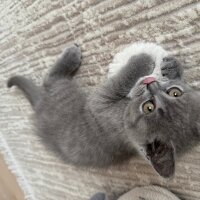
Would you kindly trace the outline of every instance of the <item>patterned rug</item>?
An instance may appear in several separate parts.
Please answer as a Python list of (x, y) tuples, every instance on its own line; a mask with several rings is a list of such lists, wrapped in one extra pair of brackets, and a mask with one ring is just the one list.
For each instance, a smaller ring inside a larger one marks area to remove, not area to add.
[(80, 43), (83, 51), (83, 64), (77, 77), (84, 87), (93, 88), (102, 81), (106, 74), (113, 55), (126, 45), (138, 41), (149, 41), (161, 44), (167, 49), (171, 51), (187, 64), (186, 77), (191, 84), (198, 86), (200, 85), (200, 1), (196, 0), (86, 0), (62, 0), (58, 1), (46, 0), (25, 0), (19, 1), (8, 0), (1, 1), (0, 8), (0, 97), (0, 150), (4, 155), (11, 170), (16, 174), (18, 181), (25, 193), (26, 199), (31, 200), (86, 200), (96, 192), (102, 191), (111, 196), (120, 194), (136, 186), (153, 184), (163, 186), (171, 190), (182, 199), (189, 200), (200, 200), (200, 147), (196, 147), (177, 162), (176, 173), (174, 180), (165, 180), (159, 177), (142, 158), (134, 158), (127, 164), (110, 168), (106, 170), (83, 169), (64, 164), (50, 152), (48, 152), (35, 133), (31, 118), (32, 110), (29, 104), (20, 91), (15, 88), (8, 90), (6, 86), (6, 81), (10, 76), (18, 74), (33, 78), (39, 84), (48, 70), (64, 47), (73, 42)]

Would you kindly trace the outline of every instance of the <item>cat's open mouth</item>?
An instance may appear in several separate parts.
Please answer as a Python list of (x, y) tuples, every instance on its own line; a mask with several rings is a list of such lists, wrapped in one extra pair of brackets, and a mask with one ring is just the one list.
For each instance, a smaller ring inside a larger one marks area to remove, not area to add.
[(162, 177), (167, 178), (171, 177), (174, 175), (175, 167), (175, 160), (174, 155), (175, 151), (171, 141), (164, 142), (160, 140), (155, 139), (153, 142), (146, 145), (146, 156), (147, 158), (151, 163), (153, 167)]

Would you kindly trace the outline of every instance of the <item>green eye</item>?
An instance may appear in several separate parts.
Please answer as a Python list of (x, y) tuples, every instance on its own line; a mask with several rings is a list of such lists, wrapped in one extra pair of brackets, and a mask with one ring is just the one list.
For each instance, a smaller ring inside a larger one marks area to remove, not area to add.
[(143, 106), (143, 112), (146, 114), (148, 114), (154, 111), (155, 107), (152, 101), (148, 101), (144, 103)]
[(183, 93), (179, 88), (173, 87), (174, 88), (170, 88), (167, 92), (168, 95), (174, 97), (178, 97), (182, 96)]

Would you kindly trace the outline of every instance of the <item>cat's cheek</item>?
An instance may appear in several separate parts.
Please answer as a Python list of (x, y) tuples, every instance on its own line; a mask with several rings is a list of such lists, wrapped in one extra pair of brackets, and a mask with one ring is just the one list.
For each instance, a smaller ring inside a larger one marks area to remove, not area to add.
[(138, 122), (137, 125), (131, 126), (129, 126), (127, 132), (129, 139), (133, 144), (133, 145), (137, 144), (137, 146), (141, 146), (140, 145), (145, 143), (148, 139), (147, 140), (148, 136), (147, 127), (145, 123), (143, 122)]
[(125, 126), (125, 127), (129, 141), (135, 146), (135, 145), (140, 146), (138, 145), (146, 143), (146, 141), (148, 137), (148, 129), (147, 125), (144, 120), (143, 117), (139, 111), (140, 110), (137, 110), (133, 109), (133, 104), (135, 104), (133, 101), (127, 108), (125, 112), (124, 122)]

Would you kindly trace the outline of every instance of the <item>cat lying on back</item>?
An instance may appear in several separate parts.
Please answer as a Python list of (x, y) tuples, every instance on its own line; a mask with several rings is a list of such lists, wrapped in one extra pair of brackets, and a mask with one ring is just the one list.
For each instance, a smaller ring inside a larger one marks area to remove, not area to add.
[(199, 99), (199, 92), (191, 88), (186, 82), (182, 80), (182, 65), (173, 57), (169, 56), (167, 52), (161, 47), (155, 44), (149, 43), (137, 43), (126, 48), (121, 52), (115, 56), (113, 63), (110, 64), (108, 79), (90, 95), (85, 95), (73, 78), (81, 63), (81, 50), (77, 45), (73, 45), (65, 50), (52, 69), (41, 87), (37, 86), (27, 79), (20, 76), (15, 76), (9, 79), (8, 83), (8, 87), (15, 85), (19, 87), (26, 95), (35, 111), (36, 125), (38, 129), (38, 134), (43, 138), (44, 142), (61, 156), (68, 163), (80, 166), (104, 167), (127, 160), (137, 151), (147, 158), (156, 171), (163, 177), (169, 177), (174, 174), (175, 166), (175, 154), (179, 155), (192, 146), (199, 140), (199, 112), (200, 108)]

